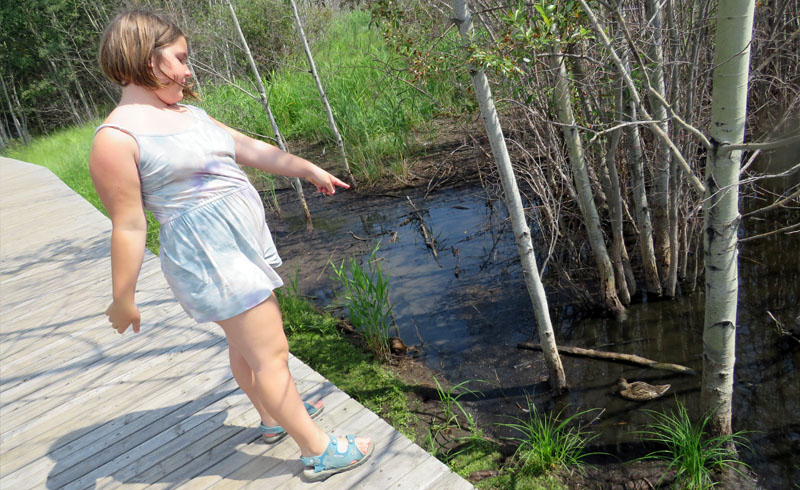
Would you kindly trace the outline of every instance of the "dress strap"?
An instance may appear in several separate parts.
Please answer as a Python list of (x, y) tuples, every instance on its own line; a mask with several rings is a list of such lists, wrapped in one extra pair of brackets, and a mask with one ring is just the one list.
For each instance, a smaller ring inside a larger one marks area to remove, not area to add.
[(107, 128), (112, 128), (120, 131), (129, 135), (138, 143), (138, 139), (136, 135), (131, 131), (118, 125), (114, 124), (102, 124), (97, 127), (94, 134), (96, 135), (101, 129)]

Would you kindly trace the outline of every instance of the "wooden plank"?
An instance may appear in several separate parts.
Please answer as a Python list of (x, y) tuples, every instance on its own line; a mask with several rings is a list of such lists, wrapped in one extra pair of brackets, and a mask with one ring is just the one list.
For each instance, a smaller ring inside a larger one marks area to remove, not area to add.
[[(172, 470), (168, 475), (161, 471), (155, 473), (149, 470), (146, 474), (137, 475), (137, 481), (154, 482), (149, 488), (172, 488), (178, 486), (185, 488), (205, 488), (242, 466), (254, 457), (252, 453), (261, 450), (261, 454), (270, 450), (273, 445), (264, 443), (257, 428), (260, 421), (256, 410), (250, 410), (232, 422), (250, 429), (236, 433), (214, 445), (210, 440), (199, 443), (200, 454), (194, 454), (190, 451), (175, 455), (175, 461), (170, 464)], [(347, 398), (345, 394), (335, 389), (330, 383), (326, 383), (330, 388), (328, 392), (339, 395), (324, 397), (325, 410), (318, 421), (325, 417), (329, 417), (328, 410), (332, 411)], [(304, 386), (301, 380), (297, 385), (304, 399), (306, 391), (317, 383)], [(255, 446), (251, 453), (240, 452), (242, 447)], [(288, 437), (283, 440), (288, 441)]]
[[(271, 483), (265, 480), (265, 474), (283, 475), (287, 479), (291, 477), (301, 469), (299, 462), (299, 450), (293, 441), (284, 440), (277, 444), (269, 446), (265, 449), (253, 448), (254, 452), (247, 452), (252, 459), (239, 467), (233, 472), (226, 474), (224, 478), (212, 484), (210, 488), (221, 489), (235, 489), (242, 488), (252, 482), (260, 482), (263, 488), (275, 488)], [(360, 409), (360, 404), (338, 391), (330, 396), (344, 397), (344, 401), (333, 406), (329, 412), (319, 419), (318, 425), (324, 432), (330, 432), (357, 414)]]
[[(76, 360), (55, 370), (52, 369), (29, 375), (28, 380), (2, 392), (6, 432), (15, 427), (16, 413), (32, 402), (36, 402), (38, 406), (36, 410), (25, 408), (26, 418), (34, 417), (50, 410), (61, 401), (53, 399), (58, 395), (73, 393), (78, 390), (92, 390), (100, 386), (122, 381), (131, 376), (130, 367), (126, 362), (137, 361), (136, 369), (142, 358), (157, 361), (157, 356), (191, 348), (200, 349), (219, 343), (224, 337), (211, 331), (193, 328), (170, 322), (162, 324), (161, 328), (167, 331), (167, 335), (159, 336), (128, 333), (127, 337), (114, 333), (117, 337), (106, 345), (95, 344), (95, 352), (87, 351), (85, 355), (76, 355)], [(107, 325), (95, 327), (95, 330), (112, 331)], [(182, 315), (177, 312), (172, 320), (181, 319)], [(158, 344), (153, 344), (153, 338), (158, 338)], [(149, 328), (146, 323), (142, 328)], [(173, 327), (171, 332), (167, 326)]]
[[(148, 401), (142, 399), (148, 395), (136, 384), (131, 385), (121, 384), (115, 392), (121, 396), (115, 397), (101, 397), (91, 399), (96, 405), (93, 410), (78, 413), (74, 416), (68, 412), (59, 417), (48, 415), (27, 424), (18, 434), (15, 447), (4, 450), (3, 472), (14, 471), (29, 464), (42, 455), (53, 452), (60, 447), (113, 420), (122, 411), (137, 409)], [(222, 364), (206, 368), (192, 381), (201, 387), (216, 386), (232, 382), (228, 367)], [(182, 405), (186, 403), (176, 396), (174, 383), (170, 389), (154, 409), (159, 414), (161, 408)], [(101, 450), (102, 458), (112, 457), (113, 452), (106, 447), (107, 441), (99, 441), (96, 452)], [(150, 426), (137, 430), (134, 438), (144, 437), (156, 426), (157, 422), (151, 422)], [(134, 426), (122, 427), (122, 433), (116, 434), (124, 438)], [(132, 398), (123, 398), (127, 394), (132, 394)], [(181, 390), (192, 390), (188, 385)], [(231, 384), (228, 393), (236, 386)], [(83, 454), (89, 450), (84, 447)]]
[[(357, 416), (350, 419), (336, 428), (332, 433), (337, 436), (346, 434), (363, 435), (371, 437), (375, 446), (372, 458), (360, 467), (331, 477), (323, 482), (306, 482), (300, 474), (303, 470), (302, 464), (297, 464), (296, 478), (289, 479), (285, 478), (281, 479), (272, 478), (272, 474), (268, 476), (266, 488), (278, 488), (282, 490), (303, 489), (344, 488), (352, 488), (351, 484), (382, 465), (386, 463), (385, 455), (392, 451), (398, 441), (404, 447), (411, 443), (407, 439), (403, 441), (395, 440), (395, 436), (400, 434), (373, 413), (363, 408)], [(259, 488), (259, 484), (255, 481), (246, 488)], [(275, 486), (271, 485), (275, 479)]]
[[(62, 444), (73, 437), (71, 441), (58, 447), (51, 447), (47, 458), (37, 460), (22, 470), (31, 474), (43, 474), (48, 469), (52, 469), (51, 460), (58, 461), (59, 468), (53, 469), (50, 474), (51, 479), (63, 480), (68, 477), (60, 476), (64, 471), (73, 470), (86, 460), (91, 459), (95, 464), (106, 461), (123, 452), (155, 430), (165, 416), (174, 419), (188, 416), (194, 411), (213, 402), (217, 401), (227, 393), (237, 390), (233, 380), (229, 378), (222, 385), (209, 387), (206, 373), (188, 378), (182, 378), (182, 385), (177, 385), (172, 381), (168, 381), (153, 389), (137, 401), (137, 413), (124, 412), (127, 403), (114, 398), (108, 401), (108, 415), (100, 413), (98, 418), (103, 421), (88, 429), (74, 431), (58, 441)], [(295, 369), (292, 373), (298, 381), (299, 387), (307, 392), (319, 384), (314, 372), (300, 362), (299, 367), (305, 367), (306, 377), (312, 379), (309, 383), (303, 377), (303, 369)], [(182, 402), (174, 408), (178, 413), (163, 409), (170, 403), (180, 399), (190, 399), (192, 402)], [(121, 411), (125, 414), (107, 421), (106, 415), (112, 416)], [(177, 369), (173, 374), (177, 377), (182, 375)], [(114, 441), (126, 440), (123, 445)], [(218, 359), (224, 363), (225, 358)], [(185, 363), (185, 367), (189, 367), (189, 363)]]
[[(230, 445), (225, 455), (218, 458), (216, 464), (210, 464), (201, 472), (188, 471), (190, 472), (178, 471), (169, 481), (171, 486), (187, 490), (199, 490), (208, 488), (225, 480), (235, 481), (242, 476), (252, 472), (252, 468), (266, 469), (268, 464), (274, 460), (275, 465), (280, 463), (275, 451), (277, 444), (256, 443), (250, 444), (246, 438), (238, 437), (230, 441)], [(330, 383), (324, 383), (321, 387), (324, 391), (316, 391), (316, 396), (309, 396), (308, 391), (303, 394), (303, 399), (308, 400), (321, 399), (325, 406), (325, 410), (317, 420), (317, 424), (324, 430), (338, 415), (337, 407), (346, 401), (351, 399), (343, 392), (338, 390)], [(295, 445), (287, 437), (279, 444)], [(164, 485), (153, 485), (153, 488), (164, 488)], [(214, 455), (209, 455), (209, 459), (213, 459)], [(270, 456), (265, 456), (268, 451)]]

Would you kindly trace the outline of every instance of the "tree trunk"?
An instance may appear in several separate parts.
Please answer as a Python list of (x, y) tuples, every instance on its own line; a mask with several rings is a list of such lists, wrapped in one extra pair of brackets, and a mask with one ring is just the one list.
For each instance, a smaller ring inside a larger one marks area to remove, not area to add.
[[(655, 253), (660, 276), (663, 282), (663, 291), (666, 296), (673, 297), (675, 292), (674, 283), (669, 280), (670, 259), (671, 255), (670, 250), (669, 197), (670, 189), (670, 151), (663, 141), (658, 141), (654, 146), (654, 159), (651, 200)], [(647, 74), (651, 87), (662, 96), (666, 95), (665, 88), (662, 26), (662, 17), (660, 7), (656, 0), (645, 0), (645, 13), (653, 35), (648, 47), (649, 60)], [(658, 121), (658, 125), (664, 133), (669, 134), (669, 129), (667, 121), (667, 110), (654, 94), (648, 92), (648, 99), (654, 119)]]
[(600, 280), (601, 299), (606, 308), (618, 317), (623, 316), (625, 309), (618, 297), (613, 267), (605, 243), (596, 206), (595, 205), (583, 150), (573, 114), (568, 79), (568, 75), (560, 48), (554, 36), (552, 51), (550, 58), (555, 75), (553, 97), (562, 131), (569, 153), (569, 158), (578, 195), (578, 202), (594, 257)]
[(299, 36), (301, 39), (304, 50), (309, 63), (311, 73), (315, 81), (317, 89), (327, 114), (329, 125), (334, 135), (338, 147), (340, 151), (347, 175), (350, 181), (350, 184), (354, 186), (356, 182), (351, 171), (341, 136), (336, 123), (327, 97), (317, 72), (313, 57), (308, 44), (296, 4), (294, 0), (290, 0), (290, 2)]
[(26, 134), (23, 130), (23, 127), (20, 121), (15, 112), (5, 81), (4, 77), (0, 76), (0, 84), (2, 84), (3, 91), (8, 107), (9, 113), (11, 117), (12, 121), (17, 132), (17, 137), (21, 138), (23, 142), (27, 142), (27, 138)]
[[(259, 91), (260, 101), (264, 109), (267, 114), (279, 146), (283, 151), (288, 152), (287, 148), (278, 127), (270, 108), (265, 89), (258, 70), (238, 21), (234, 8), (230, 0), (226, 0), (229, 7), (234, 24), (255, 77), (257, 85)], [(307, 228), (312, 228), (313, 226), (309, 209), (306, 202), (301, 182), (296, 176), (291, 181), (303, 209), (305, 216)]]
[[(632, 195), (639, 234), (640, 253), (646, 288), (649, 293), (661, 296), (661, 288), (654, 250), (652, 228), (645, 184), (643, 158), (639, 128), (633, 125), (624, 127), (628, 142), (628, 161), (631, 172), (631, 179)], [(635, 104), (628, 98), (626, 104), (626, 113), (629, 120), (634, 121), (638, 118)]]
[[(523, 206), (502, 130), (485, 73), (474, 67), (470, 67), (470, 72), (494, 158), (500, 175), (505, 197), (505, 202), (512, 222), (512, 226), (523, 269), (524, 278), (534, 308), (540, 340), (544, 347), (543, 352), (549, 372), (549, 380), (551, 388), (554, 392), (561, 392), (567, 388), (565, 375), (557, 349), (554, 332), (551, 323), (546, 295), (538, 271), (530, 230), (526, 222)], [(472, 40), (472, 19), (465, 0), (454, 0), (453, 4), (455, 20), (462, 38), (469, 44)]]
[(725, 152), (719, 148), (721, 143), (740, 144), (743, 140), (745, 127), (750, 53), (755, 1), (749, 0), (720, 0), (717, 10), (710, 133), (714, 147), (709, 155), (705, 178), (707, 188), (704, 204), (704, 243), (706, 296), (703, 341), (704, 347), (702, 389), (701, 396), (703, 409), (712, 416), (709, 428), (713, 435), (731, 435), (731, 412), (734, 375), (736, 322), (738, 291), (737, 231), (740, 220), (738, 205), (739, 168), (742, 151)]
[[(624, 242), (623, 233), (623, 220), (622, 197), (616, 163), (617, 154), (622, 132), (621, 128), (617, 128), (610, 134), (604, 160), (605, 166), (601, 173), (603, 186), (605, 186), (612, 231), (612, 238), (611, 257), (620, 299), (623, 305), (629, 305), (631, 300), (631, 291), (635, 291), (635, 285)], [(621, 118), (623, 106), (622, 97), (623, 90), (621, 86), (615, 93), (615, 119)]]

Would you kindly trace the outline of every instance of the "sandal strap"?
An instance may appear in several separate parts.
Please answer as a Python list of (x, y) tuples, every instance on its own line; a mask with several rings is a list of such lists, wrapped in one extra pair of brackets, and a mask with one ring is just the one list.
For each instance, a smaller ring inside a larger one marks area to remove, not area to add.
[(315, 474), (325, 470), (341, 468), (347, 467), (355, 461), (361, 460), (364, 456), (355, 443), (355, 436), (347, 434), (346, 439), (348, 443), (347, 448), (341, 451), (338, 445), (338, 437), (330, 436), (331, 441), (326, 449), (321, 455), (309, 457), (301, 457), (300, 459), (305, 466), (313, 466)]
[[(278, 425), (274, 426), (266, 426), (261, 422), (260, 427), (261, 432), (267, 434), (273, 434), (275, 435), (282, 434), (286, 431), (282, 426)], [(304, 402), (304, 406), (309, 415), (313, 416), (319, 409), (313, 405), (307, 402)]]

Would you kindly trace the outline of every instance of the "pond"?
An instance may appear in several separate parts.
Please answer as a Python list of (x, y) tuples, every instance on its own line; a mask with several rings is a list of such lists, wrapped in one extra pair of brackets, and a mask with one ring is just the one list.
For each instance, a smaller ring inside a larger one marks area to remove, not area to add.
[[(516, 348), (517, 342), (536, 340), (535, 323), (503, 204), (490, 199), (481, 187), (443, 190), (426, 197), (418, 190), (371, 197), (344, 191), (331, 198), (311, 196), (309, 202), (315, 225), (314, 232), (306, 231), (302, 216), (293, 203), (291, 192), (278, 192), (284, 216), (269, 218), (284, 265), (280, 271), (285, 279), (297, 278), (300, 291), (315, 298), (318, 305), (330, 305), (338, 290), (328, 264), (352, 256), (364, 259), (377, 241), (383, 269), (391, 272), (390, 297), (400, 336), (406, 344), (419, 346), (419, 359), (453, 384), (472, 379), (469, 387), (482, 393), (469, 401), (483, 427), (521, 416), (529, 398), (543, 409), (594, 410), (588, 417), (599, 437), (592, 442), (596, 449), (621, 456), (642, 455), (635, 433), (649, 420), (645, 410), (670, 411), (678, 396), (695, 418), (699, 415), (700, 377), (572, 357), (562, 357), (570, 391), (555, 401), (547, 395), (546, 370), (541, 354)], [(740, 254), (740, 287), (734, 405), (734, 430), (746, 431), (755, 451), (741, 453), (767, 488), (788, 488), (800, 479), (800, 371), (800, 345), (778, 334), (777, 322), (790, 329), (800, 322), (800, 233), (788, 237), (776, 235), (741, 245)], [(558, 344), (630, 353), (657, 360), (685, 365), (702, 370), (703, 293), (699, 291), (670, 301), (646, 302), (632, 305), (624, 322), (603, 318), (582, 317), (569, 306), (551, 303)], [(645, 403), (628, 402), (611, 393), (611, 387), (619, 377), (673, 386), (665, 398)], [(769, 220), (747, 220), (742, 231), (747, 236), (775, 228)], [(424, 217), (425, 233), (421, 228), (418, 212)], [(435, 243), (436, 256), (428, 244)]]

